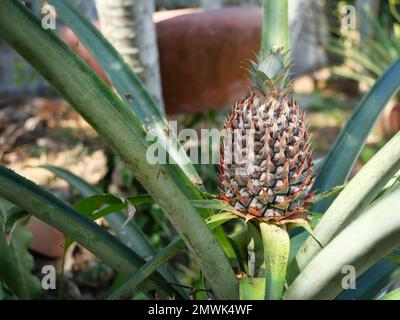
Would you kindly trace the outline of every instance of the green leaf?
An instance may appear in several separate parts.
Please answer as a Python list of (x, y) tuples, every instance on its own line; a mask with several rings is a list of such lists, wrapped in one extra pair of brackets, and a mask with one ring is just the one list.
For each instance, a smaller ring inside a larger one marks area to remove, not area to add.
[[(367, 208), (387, 183), (400, 168), (400, 133), (398, 133), (366, 164), (348, 184), (335, 200), (321, 219), (314, 230), (314, 236), (321, 242), (323, 246), (327, 245), (335, 235), (352, 221), (357, 218), (365, 208)], [(320, 247), (313, 239), (309, 238), (304, 244), (302, 248), (296, 256), (296, 262), (300, 271), (304, 268), (307, 264), (321, 249)]]
[[(204, 275), (217, 297), (222, 299), (237, 298), (239, 293), (237, 280), (224, 253), (215, 238), (190, 202), (188, 197), (196, 194), (193, 186), (179, 167), (172, 165), (150, 164), (146, 156), (147, 151), (151, 144), (146, 139), (146, 133), (142, 124), (130, 107), (117, 97), (109, 87), (50, 30), (43, 30), (40, 21), (18, 1), (4, 0), (0, 2), (0, 36), (8, 43), (49, 81), (58, 91), (115, 150), (120, 157), (125, 161), (137, 179), (160, 206), (163, 211), (184, 240), (187, 246), (192, 252)], [(188, 185), (182, 183), (183, 179), (187, 179)]]
[(358, 73), (355, 71), (350, 70), (350, 71), (344, 69), (339, 67), (332, 67), (331, 69), (332, 71), (335, 75), (351, 79), (358, 82), (365, 82), (367, 85), (372, 87), (375, 81), (376, 80), (372, 77)]
[(379, 298), (377, 299), (380, 300), (400, 300), (400, 288), (398, 288), (386, 294)]
[(397, 189), (389, 195), (381, 200), (375, 203), (369, 208), (363, 214), (340, 233), (317, 255), (313, 258), (290, 286), (286, 292), (286, 298), (291, 299), (334, 299), (343, 289), (342, 285), (343, 275), (342, 271), (344, 266), (350, 266), (354, 267), (356, 274), (360, 276), (383, 257), (388, 254), (400, 245), (400, 240), (398, 236), (400, 232), (400, 215), (393, 213), (400, 212), (400, 203), (398, 200), (400, 196), (400, 189)]
[(74, 208), (90, 218), (95, 221), (96, 220), (105, 217), (110, 214), (117, 212), (124, 209), (129, 208), (130, 205), (135, 206), (150, 204), (154, 203), (153, 199), (148, 195), (142, 195), (125, 198), (122, 198), (115, 195), (109, 194), (103, 194), (101, 195), (94, 195), (87, 198), (81, 200), (73, 206)]
[(239, 217), (229, 212), (222, 212), (211, 216), (205, 220), (210, 229), (215, 229), (219, 226), (226, 222), (236, 218), (238, 218)]
[[(315, 236), (313, 232), (312, 228), (309, 222), (306, 220), (302, 218), (297, 218), (299, 219), (292, 219), (288, 225), (286, 226), (287, 228), (288, 233), (289, 232), (297, 228), (303, 228), (310, 236), (319, 246), (320, 248), (324, 248), (320, 242)], [(316, 221), (322, 217), (322, 214), (313, 213), (313, 217)]]
[(206, 208), (218, 210), (234, 211), (233, 207), (232, 207), (228, 204), (222, 200), (214, 199), (211, 199), (207, 200), (191, 200), (191, 204), (192, 203), (194, 207), (199, 208)]
[[(77, 241), (102, 260), (119, 272), (125, 275), (131, 275), (135, 270), (143, 265), (145, 261), (112, 236), (89, 219), (81, 214), (70, 206), (23, 177), (0, 165), (0, 196), (13, 203), (23, 209)], [(142, 290), (148, 291), (156, 288), (168, 294), (178, 294), (167, 285), (152, 282), (146, 283)], [(161, 276), (155, 275), (154, 280), (162, 280)]]
[[(144, 259), (151, 257), (157, 254), (157, 250), (148, 238), (138, 226), (132, 220), (125, 224), (126, 220), (126, 216), (121, 212), (114, 212), (114, 213), (106, 216), (105, 218), (109, 225), (115, 232), (117, 237), (128, 247)], [(74, 188), (80, 192), (85, 197), (95, 196), (101, 193), (101, 190), (91, 185), (67, 170), (58, 167), (47, 165), (40, 166), (50, 171), (58, 177), (63, 179), (67, 182)], [(179, 283), (179, 281), (174, 274), (164, 267), (159, 268), (160, 273), (164, 278), (164, 279), (172, 283)], [(177, 288), (177, 289), (183, 297), (187, 296), (186, 292)]]
[(178, 253), (185, 249), (185, 245), (181, 237), (178, 237), (145, 264), (135, 272), (135, 274), (129, 279), (120, 287), (111, 294), (108, 298), (109, 300), (113, 300), (118, 298), (129, 291), (133, 289), (139, 285), (144, 281), (161, 266), (168, 262), (171, 259)]
[(306, 201), (308, 205), (309, 204), (316, 204), (321, 201), (328, 198), (336, 196), (346, 187), (344, 186), (336, 186), (330, 190), (314, 195), (308, 200)]
[(7, 199), (0, 198), (0, 223), (2, 226), (2, 232), (3, 232), (7, 243), (9, 244), (14, 230), (18, 222), (22, 219), (29, 216), (23, 211), (16, 207), (11, 203), (6, 200)]
[(388, 182), (385, 187), (381, 190), (374, 200), (375, 201), (376, 201), (389, 194), (398, 187), (400, 186), (400, 175), (398, 174), (395, 176), (390, 180)]
[(387, 256), (385, 258), (395, 264), (396, 264), (400, 266), (400, 251), (399, 249), (391, 253)]
[(260, 228), (264, 246), (264, 256), (266, 273), (265, 280), (265, 299), (270, 300), (280, 300), (282, 297), (284, 287), (287, 268), (290, 248), (290, 240), (287, 231), (276, 225), (262, 222), (264, 223), (260, 223)]
[(377, 76), (381, 75), (384, 71), (385, 67), (385, 65), (380, 65), (373, 61), (370, 56), (366, 55), (365, 53), (361, 51), (356, 49), (352, 50), (344, 49), (340, 47), (334, 45), (330, 46), (329, 51), (341, 55), (350, 60), (355, 60), (365, 68), (376, 76)]
[(38, 167), (44, 169), (52, 173), (56, 176), (64, 180), (72, 187), (78, 191), (81, 195), (85, 197), (89, 197), (93, 195), (100, 194), (102, 193), (102, 190), (98, 188), (93, 186), (81, 178), (77, 176), (71, 172), (60, 167), (49, 165), (42, 165)]
[(0, 251), (1, 255), (0, 262), (0, 287), (3, 281), (11, 291), (20, 299), (30, 299), (39, 298), (41, 294), (41, 287), (39, 279), (32, 275), (34, 264), (33, 258), (29, 252), (29, 247), (32, 237), (30, 233), (23, 230), (19, 223), (9, 244), (4, 233), (0, 231)]
[(240, 270), (248, 274), (248, 268), (247, 264), (248, 258), (247, 248), (248, 242), (248, 224), (245, 224), (242, 220), (239, 225), (241, 229), (237, 231), (230, 235), (229, 234), (229, 238), (235, 251), (237, 259), (239, 260), (240, 266)]
[[(122, 225), (126, 220), (126, 216), (121, 212), (115, 212), (115, 213), (107, 216), (106, 219), (110, 226), (117, 234), (121, 241), (142, 257), (148, 257), (156, 254), (156, 250), (147, 237), (133, 221), (127, 224), (122, 233)], [(102, 191), (83, 180), (67, 170), (58, 167), (47, 165), (40, 166), (40, 167), (48, 170), (60, 178), (64, 180), (81, 193), (85, 197), (93, 196), (101, 193)]]
[[(178, 237), (151, 259), (144, 265), (129, 279), (120, 287), (117, 289), (110, 295), (109, 299), (113, 300), (117, 298), (138, 286), (154, 272), (160, 267), (174, 257), (178, 253), (182, 251), (185, 247), (184, 243), (179, 235)], [(212, 230), (218, 228), (222, 224), (234, 218), (238, 217), (228, 213), (221, 213), (215, 215), (206, 220), (208, 227)]]
[(214, 231), (214, 234), (218, 240), (218, 241), (221, 246), (231, 265), (234, 269), (239, 269), (240, 267), (240, 262), (228, 236), (226, 234), (224, 229), (220, 228), (216, 228)]
[(374, 26), (374, 29), (378, 36), (379, 41), (382, 42), (383, 46), (386, 51), (387, 55), (393, 60), (394, 60), (398, 59), (400, 51), (400, 45), (397, 37), (391, 37), (390, 35), (380, 21), (367, 12), (363, 12), (364, 14), (363, 18), (367, 20), (368, 22)]
[[(168, 138), (164, 131), (168, 128), (168, 123), (156, 103), (139, 78), (125, 62), (113, 46), (108, 42), (97, 28), (87, 19), (68, 1), (56, 1), (50, 0), (49, 3), (53, 5), (61, 17), (74, 32), (100, 65), (110, 79), (113, 85), (121, 97), (132, 109), (143, 124), (150, 127), (156, 131), (162, 143), (168, 144)], [(169, 154), (194, 184), (202, 184), (201, 179), (194, 168), (185, 152), (172, 131), (170, 137), (172, 145), (176, 145), (179, 148), (175, 154), (174, 148), (169, 149)]]
[(243, 278), (239, 280), (240, 300), (264, 300), (265, 290), (265, 279), (263, 278)]
[[(372, 128), (392, 96), (396, 94), (400, 87), (400, 58), (378, 79), (370, 91), (363, 98), (340, 133), (335, 143), (320, 168), (315, 182), (313, 188), (322, 192), (330, 189), (345, 182), (349, 175), (353, 166), (359, 155)], [(323, 212), (327, 209), (333, 200), (327, 199), (315, 205), (314, 211)]]

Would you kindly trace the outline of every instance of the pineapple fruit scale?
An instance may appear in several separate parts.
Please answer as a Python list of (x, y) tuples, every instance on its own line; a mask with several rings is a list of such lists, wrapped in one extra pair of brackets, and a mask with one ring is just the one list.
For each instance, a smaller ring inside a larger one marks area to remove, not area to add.
[(305, 211), (305, 203), (308, 198), (314, 179), (312, 156), (310, 148), (310, 136), (308, 132), (304, 116), (297, 103), (290, 95), (290, 83), (289, 79), (290, 63), (287, 52), (283, 53), (281, 49), (276, 49), (267, 57), (260, 56), (257, 62), (251, 62), (249, 71), (252, 83), (252, 87), (248, 96), (239, 100), (235, 105), (224, 126), (225, 132), (218, 169), (219, 187), (219, 198), (227, 202), (237, 210), (249, 216), (266, 220), (281, 220)]

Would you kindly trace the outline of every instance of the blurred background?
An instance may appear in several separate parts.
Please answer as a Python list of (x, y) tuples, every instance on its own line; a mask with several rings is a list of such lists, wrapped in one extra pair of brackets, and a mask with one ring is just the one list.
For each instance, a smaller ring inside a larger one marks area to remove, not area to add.
[[(150, 0), (143, 1), (109, 0), (75, 0), (77, 7), (95, 24), (141, 78), (169, 119), (178, 120), (180, 128), (222, 128), (225, 117), (235, 100), (249, 90), (246, 64), (259, 49), (262, 18), (259, 0)], [(314, 155), (316, 159), (323, 157), (334, 141), (342, 126), (364, 94), (390, 65), (400, 57), (400, 6), (394, 2), (373, 0), (338, 1), (332, 0), (291, 0), (288, 8), (291, 30), (291, 53), (293, 61), (293, 90), (295, 97), (306, 112), (313, 139)], [(37, 166), (48, 163), (68, 169), (90, 183), (110, 192), (128, 195), (144, 192), (130, 172), (81, 117), (20, 57), (5, 43), (0, 40), (0, 162), (55, 193), (62, 198), (73, 202), (78, 196), (63, 182)], [(66, 257), (67, 298), (101, 298), (115, 280), (113, 272), (81, 247), (74, 245)], [(62, 246), (64, 239), (62, 234), (35, 219), (31, 219), (27, 227), (34, 235), (31, 245), (38, 271), (41, 265), (51, 263), (59, 267), (63, 251)], [(390, 102), (370, 137), (355, 168), (355, 172), (374, 155), (400, 128), (400, 104), (398, 95)], [(157, 205), (139, 209), (134, 220), (150, 237), (156, 247), (161, 248), (175, 233)], [(102, 70), (75, 36), (60, 20), (56, 20), (56, 30), (62, 39), (90, 65), (104, 80), (108, 81)], [(197, 165), (209, 192), (215, 192), (217, 183), (214, 165)], [(42, 0), (30, 0), (25, 2), (44, 23), (51, 13)], [(199, 272), (186, 257), (180, 257), (176, 264), (186, 275)]]

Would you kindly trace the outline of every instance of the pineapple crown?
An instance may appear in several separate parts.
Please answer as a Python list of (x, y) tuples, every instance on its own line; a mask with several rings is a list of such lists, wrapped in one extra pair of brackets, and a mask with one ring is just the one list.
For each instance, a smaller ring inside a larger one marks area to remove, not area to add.
[(287, 51), (283, 52), (283, 48), (278, 48), (270, 51), (270, 55), (266, 56), (261, 52), (257, 57), (257, 62), (253, 61), (250, 61), (250, 69), (249, 67), (251, 81), (254, 88), (259, 90), (266, 96), (270, 94), (285, 94), (290, 88), (290, 82), (289, 78), (291, 66), (291, 62)]

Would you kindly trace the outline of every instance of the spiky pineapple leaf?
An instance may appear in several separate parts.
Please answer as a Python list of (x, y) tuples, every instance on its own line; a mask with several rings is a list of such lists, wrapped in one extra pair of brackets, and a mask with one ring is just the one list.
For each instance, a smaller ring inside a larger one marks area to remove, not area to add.
[(317, 194), (311, 196), (310, 199), (306, 200), (306, 204), (309, 205), (314, 205), (323, 200), (332, 197), (336, 196), (345, 188), (344, 184), (343, 186), (336, 186), (329, 190), (321, 193)]
[(206, 208), (218, 210), (234, 211), (233, 207), (221, 200), (217, 199), (210, 199), (208, 200), (192, 200), (191, 202), (195, 207), (200, 208)]
[(41, 287), (38, 279), (31, 273), (34, 266), (33, 258), (28, 250), (31, 239), (31, 234), (23, 230), (21, 224), (21, 219), (26, 216), (25, 212), (18, 209), (10, 202), (3, 198), (0, 198), (0, 251), (1, 255), (0, 264), (0, 282), (2, 282), (18, 297), (22, 299), (30, 299), (39, 297), (41, 292)]
[[(151, 257), (157, 254), (157, 250), (149, 239), (137, 225), (132, 221), (125, 225), (126, 217), (123, 212), (116, 211), (113, 213), (105, 216), (106, 221), (115, 232), (118, 238), (128, 247), (143, 258)], [(71, 172), (59, 167), (48, 165), (39, 166), (51, 172), (56, 176), (66, 181), (70, 186), (79, 191), (79, 193), (88, 198), (100, 194), (101, 190), (91, 185)], [(179, 283), (179, 281), (173, 273), (167, 267), (162, 267), (159, 271), (164, 278), (166, 280), (172, 283)], [(183, 297), (187, 297), (187, 293), (177, 287), (176, 289)], [(72, 241), (72, 239), (67, 238), (67, 241)]]
[(154, 200), (148, 195), (142, 195), (124, 198), (111, 194), (101, 194), (97, 195), (94, 195), (87, 198), (81, 200), (73, 206), (76, 209), (93, 220), (96, 220), (105, 217), (110, 214), (120, 211), (120, 210), (129, 209), (130, 205), (133, 206), (138, 206), (148, 204), (153, 204)]
[(144, 281), (160, 267), (165, 264), (177, 254), (185, 249), (185, 245), (181, 237), (179, 236), (170, 243), (170, 244), (163, 249), (136, 271), (134, 275), (127, 280), (119, 287), (114, 291), (113, 291), (107, 299), (109, 300), (113, 300), (118, 298), (129, 291), (134, 289)]
[(331, 299), (336, 297), (343, 289), (342, 283), (343, 277), (343, 266), (350, 265), (354, 267), (358, 276), (362, 274), (388, 254), (400, 245), (400, 240), (398, 236), (400, 229), (400, 216), (392, 213), (400, 210), (400, 202), (398, 201), (400, 194), (400, 187), (396, 190), (372, 205), (365, 212), (342, 231), (317, 255), (310, 261), (294, 281), (289, 287), (285, 294), (288, 299)]
[[(163, 113), (139, 78), (125, 62), (117, 51), (107, 40), (98, 29), (75, 8), (73, 4), (66, 1), (50, 1), (48, 2), (56, 8), (57, 12), (70, 28), (71, 28), (100, 65), (110, 79), (113, 85), (127, 105), (129, 105), (143, 124), (150, 127), (159, 133), (159, 139), (163, 139), (168, 145), (168, 138), (164, 131), (168, 125)], [(170, 136), (171, 142), (178, 145), (178, 152), (174, 153), (175, 148), (170, 148), (170, 155), (182, 170), (187, 177), (195, 184), (202, 184), (201, 179), (181, 146), (176, 137)]]
[(387, 196), (391, 192), (395, 190), (396, 188), (400, 186), (400, 174), (397, 174), (397, 175), (393, 177), (379, 193), (374, 200), (374, 202), (377, 201), (383, 197)]
[[(363, 213), (363, 212), (371, 203), (390, 180), (400, 170), (400, 133), (398, 133), (357, 173), (338, 196), (333, 203), (322, 217), (314, 230), (315, 237), (324, 245), (328, 244), (336, 234), (337, 234)], [(296, 260), (292, 262), (297, 264), (301, 271), (307, 264), (321, 249), (310, 237), (304, 244), (302, 250), (300, 250), (296, 256)], [(393, 192), (388, 194), (389, 197)]]
[[(369, 92), (363, 98), (340, 133), (328, 155), (319, 169), (317, 177), (313, 187), (314, 189), (323, 192), (341, 184), (345, 183), (360, 153), (373, 126), (391, 98), (400, 88), (400, 59), (398, 59), (376, 82)], [(317, 204), (313, 209), (318, 212), (325, 212), (334, 199), (325, 199)]]
[[(153, 256), (157, 251), (145, 234), (141, 231), (137, 225), (132, 222), (127, 225), (122, 232), (121, 227), (126, 219), (125, 215), (121, 212), (116, 212), (113, 214), (106, 216), (107, 221), (117, 234), (120, 239), (130, 248), (143, 257)], [(69, 171), (65, 170), (65, 169), (49, 165), (42, 165), (40, 167), (51, 172), (56, 176), (64, 180), (72, 187), (85, 197), (88, 197), (100, 194), (103, 191), (91, 185), (79, 177)]]
[[(73, 208), (50, 193), (44, 190), (32, 182), (12, 171), (0, 165), (0, 195), (33, 215), (64, 233), (75, 239), (90, 251), (116, 270), (121, 273), (129, 276), (138, 268), (139, 268), (146, 262), (141, 257), (124, 245), (117, 239), (88, 218), (81, 214)], [(143, 285), (143, 291), (148, 292), (157, 288), (162, 295), (166, 296), (169, 294), (179, 294), (175, 289), (162, 282), (156, 282), (163, 279), (160, 275), (154, 274), (153, 279), (149, 279)]]
[(228, 236), (236, 253), (236, 255), (240, 263), (240, 270), (241, 270), (248, 274), (248, 267), (246, 261), (247, 263), (248, 257), (247, 247), (248, 237), (248, 226), (251, 224), (246, 224), (242, 222), (241, 223), (240, 228), (241, 229)]
[[(135, 273), (135, 274), (126, 281), (119, 287), (111, 293), (108, 299), (112, 300), (116, 299), (122, 295), (130, 290), (132, 290), (139, 285), (158, 269), (160, 267), (166, 263), (176, 255), (180, 252), (185, 249), (185, 245), (181, 237), (178, 236), (167, 246), (158, 253), (138, 270)], [(216, 229), (224, 223), (232, 219), (237, 218), (235, 215), (225, 212), (210, 216), (206, 221), (208, 227), (212, 230)]]

